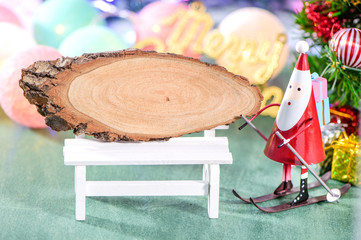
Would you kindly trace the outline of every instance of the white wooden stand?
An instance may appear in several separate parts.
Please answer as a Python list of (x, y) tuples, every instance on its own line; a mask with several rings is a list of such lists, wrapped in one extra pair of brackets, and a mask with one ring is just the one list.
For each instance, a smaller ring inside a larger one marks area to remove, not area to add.
[[(220, 164), (232, 164), (233, 159), (228, 147), (228, 139), (225, 137), (215, 137), (215, 129), (205, 131), (204, 137), (191, 137), (173, 138), (168, 141), (150, 142), (105, 142), (93, 139), (85, 139), (84, 136), (79, 136), (74, 139), (66, 139), (63, 151), (64, 155), (64, 164), (75, 166), (76, 219), (77, 220), (85, 220), (86, 196), (197, 196), (201, 195), (208, 196), (208, 212), (209, 218), (218, 218), (219, 206), (219, 196)], [(203, 164), (203, 180), (171, 181), (86, 181), (86, 165), (183, 165), (186, 164)], [(227, 129), (226, 125), (216, 129)]]

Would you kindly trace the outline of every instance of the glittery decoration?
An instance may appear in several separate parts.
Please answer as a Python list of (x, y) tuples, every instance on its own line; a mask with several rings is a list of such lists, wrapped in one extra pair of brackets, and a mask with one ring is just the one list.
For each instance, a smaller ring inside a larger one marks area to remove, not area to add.
[(360, 136), (361, 136), (361, 128), (358, 127), (361, 126), (361, 118), (359, 118), (359, 114), (360, 114), (359, 110), (346, 106), (337, 106), (330, 109), (331, 117), (331, 122), (338, 123), (342, 123), (347, 125), (345, 128), (348, 135), (354, 134)]
[(349, 0), (349, 2), (355, 6), (361, 4), (361, 1), (359, 0)]
[(313, 30), (317, 37), (321, 39), (325, 43), (331, 39), (332, 35), (342, 28), (340, 27), (344, 24), (344, 20), (339, 18), (337, 14), (333, 14), (332, 9), (332, 5), (331, 1), (314, 1), (310, 2), (305, 2), (305, 11), (306, 15), (310, 22), (313, 26)]
[(340, 137), (341, 133), (345, 131), (345, 127), (347, 127), (347, 124), (337, 123), (329, 123), (321, 127), (321, 131), (323, 142), (325, 145), (329, 145)]
[(325, 148), (325, 156), (326, 154), (325, 160), (320, 163), (319, 162), (320, 170), (320, 175), (322, 175), (327, 172), (331, 170), (331, 167), (333, 158), (334, 150), (331, 146), (331, 143), (338, 139), (340, 137), (341, 133), (345, 131), (346, 124), (336, 123), (329, 123), (321, 127), (321, 132), (323, 141)]
[(348, 137), (346, 133), (343, 133), (338, 140), (334, 141), (331, 146), (334, 150), (331, 172), (331, 178), (337, 180), (344, 182), (348, 182), (352, 184), (357, 186), (361, 186), (361, 161), (360, 156), (361, 158), (360, 143), (358, 137), (352, 134)]

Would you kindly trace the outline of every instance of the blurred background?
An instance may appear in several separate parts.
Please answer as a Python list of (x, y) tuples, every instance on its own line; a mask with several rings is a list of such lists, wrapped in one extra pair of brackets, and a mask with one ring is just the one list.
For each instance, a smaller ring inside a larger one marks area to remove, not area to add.
[[(331, 170), (333, 180), (341, 182), (350, 182), (353, 186), (353, 197), (358, 196), (361, 183), (360, 143), (361, 51), (361, 0), (313, 0), (309, 1), (293, 0), (222, 0), (184, 1), (123, 0), (0, 0), (0, 104), (1, 108), (0, 129), (0, 158), (2, 170), (0, 177), (6, 202), (11, 202), (11, 196), (19, 198), (19, 193), (11, 195), (11, 184), (5, 183), (8, 178), (14, 181), (21, 172), (12, 168), (11, 162), (28, 156), (36, 158), (45, 146), (47, 155), (53, 149), (53, 158), (62, 159), (61, 149), (64, 138), (73, 136), (71, 132), (57, 133), (46, 126), (44, 119), (24, 97), (18, 81), (21, 77), (21, 70), (40, 60), (54, 60), (60, 57), (76, 57), (85, 53), (111, 51), (133, 48), (181, 54), (219, 65), (236, 74), (243, 75), (260, 88), (264, 97), (263, 106), (272, 103), (280, 103), (298, 55), (295, 51), (296, 41), (305, 40), (311, 45), (308, 53), (311, 72), (315, 80), (322, 78), (326, 79), (324, 87), (328, 91), (317, 100), (321, 104), (320, 117), (323, 121), (322, 133), (327, 157), (325, 161), (314, 168), (321, 173)], [(266, 129), (270, 129), (278, 110), (274, 108), (264, 112), (260, 120)], [(356, 239), (361, 239), (359, 231), (361, 210), (358, 204), (352, 219), (356, 227), (351, 227), (352, 235)], [(230, 128), (229, 135), (239, 137), (235, 126)], [(232, 146), (239, 144), (235, 139)], [(31, 174), (27, 172), (26, 176), (31, 179)]]

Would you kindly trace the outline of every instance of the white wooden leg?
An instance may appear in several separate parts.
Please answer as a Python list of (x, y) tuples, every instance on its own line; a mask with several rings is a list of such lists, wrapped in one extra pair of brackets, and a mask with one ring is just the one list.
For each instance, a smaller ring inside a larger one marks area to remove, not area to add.
[(215, 137), (215, 129), (211, 129), (209, 130), (205, 130), (204, 133), (204, 137)]
[(85, 134), (81, 134), (77, 136), (75, 134), (75, 139), (85, 139)]
[(202, 180), (204, 181), (209, 182), (209, 164), (203, 164), (203, 175)]
[(220, 169), (219, 165), (215, 165), (211, 164), (210, 166), (209, 164), (209, 186), (208, 207), (208, 212), (209, 218), (218, 218), (219, 212), (219, 191), (220, 173)]
[(75, 181), (76, 201), (76, 220), (85, 220), (86, 199), (86, 166), (75, 166)]

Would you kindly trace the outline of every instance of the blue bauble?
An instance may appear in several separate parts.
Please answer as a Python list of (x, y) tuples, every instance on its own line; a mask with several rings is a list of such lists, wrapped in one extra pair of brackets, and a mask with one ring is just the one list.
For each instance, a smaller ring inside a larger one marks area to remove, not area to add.
[(108, 51), (112, 51), (119, 50), (123, 49), (127, 47), (123, 42), (120, 36), (109, 29), (105, 27), (99, 26), (88, 26), (80, 29), (74, 32), (65, 39), (61, 44), (59, 48), (60, 52), (65, 56), (73, 57), (81, 55), (84, 53), (90, 53)]
[(34, 14), (34, 35), (35, 39), (39, 44), (51, 46), (57, 48), (64, 39), (75, 30), (89, 25), (94, 22), (98, 21), (98, 24), (105, 24), (104, 21), (100, 21), (99, 15), (99, 11), (92, 6), (88, 1), (84, 0), (48, 0), (39, 7)]
[(123, 41), (128, 47), (132, 47), (135, 45), (136, 41), (136, 34), (133, 25), (131, 21), (127, 19), (110, 19), (112, 20), (108, 21), (108, 25), (109, 29), (110, 29), (116, 33), (120, 34)]

